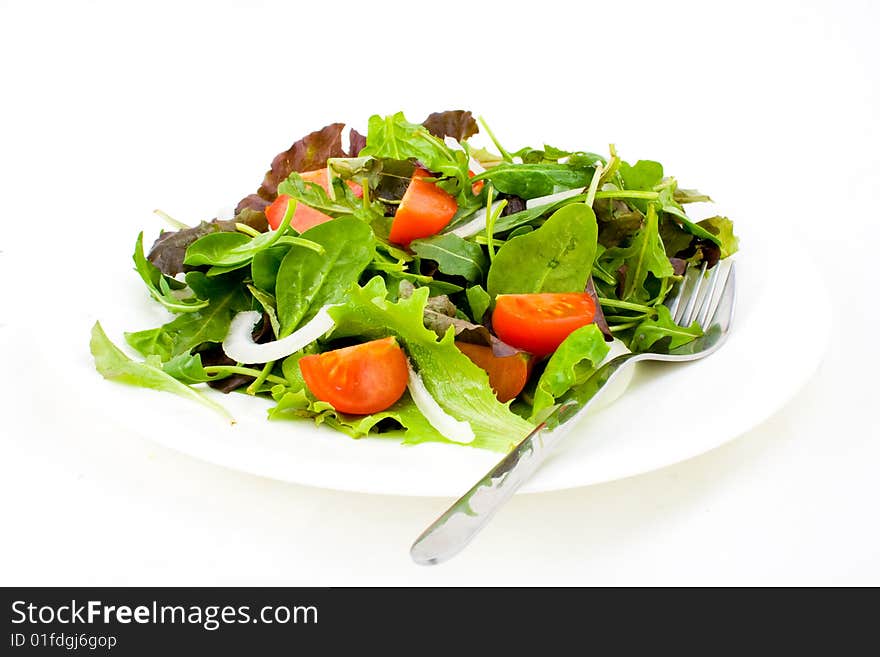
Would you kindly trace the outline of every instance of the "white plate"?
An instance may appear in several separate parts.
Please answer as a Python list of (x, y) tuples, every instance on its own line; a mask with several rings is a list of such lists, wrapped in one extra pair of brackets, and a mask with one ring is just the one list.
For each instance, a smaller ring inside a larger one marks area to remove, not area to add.
[[(640, 363), (630, 388), (616, 403), (583, 422), (559, 451), (522, 490), (528, 492), (559, 490), (623, 478), (663, 467), (711, 450), (760, 423), (791, 398), (817, 367), (828, 343), (830, 321), (826, 314), (812, 318), (809, 325), (802, 320), (804, 309), (827, 308), (819, 274), (802, 249), (789, 242), (771, 254), (769, 248), (785, 242), (762, 227), (760, 234), (746, 233), (737, 222), (744, 249), (737, 257), (738, 306), (733, 331), (726, 345), (710, 358), (690, 364)], [(397, 440), (371, 438), (357, 440), (307, 421), (267, 422), (269, 402), (239, 394), (225, 395), (211, 391), (239, 421), (233, 427), (201, 405), (166, 394), (105, 381), (95, 371), (87, 348), (89, 327), (98, 317), (111, 339), (123, 346), (122, 331), (152, 327), (167, 320), (165, 311), (148, 299), (136, 275), (127, 269), (106, 277), (105, 287), (91, 301), (91, 308), (83, 308), (81, 299), (70, 305), (67, 331), (52, 333), (54, 368), (78, 394), (85, 411), (102, 416), (173, 449), (210, 462), (254, 474), (312, 486), (360, 492), (416, 496), (458, 496), (500, 458), (498, 454), (465, 447), (436, 444), (401, 446)], [(72, 354), (71, 361), (59, 367), (59, 354)]]

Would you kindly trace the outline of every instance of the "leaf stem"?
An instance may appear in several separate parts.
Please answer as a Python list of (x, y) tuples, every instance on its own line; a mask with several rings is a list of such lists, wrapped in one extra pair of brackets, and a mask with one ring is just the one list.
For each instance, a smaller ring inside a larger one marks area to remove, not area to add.
[(275, 361), (269, 361), (264, 366), (260, 374), (246, 389), (247, 394), (251, 395), (255, 395), (260, 386), (265, 382), (270, 374), (273, 367), (274, 367)]
[(160, 209), (155, 209), (153, 213), (160, 217), (172, 226), (180, 230), (191, 228), (188, 225), (172, 217)]
[(640, 199), (655, 200), (659, 198), (659, 193), (651, 191), (627, 190), (607, 190), (603, 191), (597, 191), (594, 198), (603, 199), (603, 198)]
[(597, 162), (593, 175), (591, 179), (586, 198), (584, 202), (588, 207), (592, 207), (597, 193), (599, 182), (605, 169), (601, 162)]
[(494, 261), (495, 251), (493, 240), (493, 233), (494, 223), (492, 215), (492, 205), (494, 192), (494, 188), (490, 181), (488, 186), (487, 193), (486, 218), (486, 234), (487, 246), (490, 259), (490, 263)]
[(629, 322), (624, 324), (620, 324), (615, 326), (610, 326), (609, 329), (612, 333), (632, 328), (641, 324), (641, 321), (637, 321), (635, 322)]
[(236, 222), (235, 227), (237, 231), (243, 233), (252, 237), (257, 237), (261, 235), (261, 233), (246, 224)]
[[(205, 373), (209, 375), (236, 374), (240, 374), (257, 378), (264, 374), (259, 370), (242, 366), (207, 366), (203, 368)], [(277, 384), (288, 385), (287, 380), (279, 376), (268, 374), (263, 380)]]
[(496, 137), (483, 117), (481, 115), (478, 119), (481, 126), (485, 129), (491, 140), (505, 161), (512, 162), (512, 157), (509, 152), (505, 150)]
[(652, 314), (656, 311), (652, 307), (644, 305), (613, 299), (598, 297), (600, 305), (614, 308), (637, 311), (639, 312)]

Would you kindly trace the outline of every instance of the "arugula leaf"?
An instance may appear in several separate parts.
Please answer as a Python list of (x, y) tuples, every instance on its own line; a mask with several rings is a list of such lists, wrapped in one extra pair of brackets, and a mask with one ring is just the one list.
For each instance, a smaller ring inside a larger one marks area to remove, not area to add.
[(448, 233), (441, 235), (436, 235), (429, 238), (414, 240), (410, 245), (411, 250), (421, 257), (436, 261), (440, 272), (450, 275), (459, 275), (472, 282), (484, 279), (489, 269), (489, 262), (482, 248), (476, 243), (467, 241), (456, 235)]
[(551, 356), (537, 384), (534, 395), (532, 416), (533, 420), (543, 410), (553, 405), (557, 399), (570, 389), (586, 380), (606, 356), (610, 348), (605, 341), (603, 333), (595, 323), (577, 329), (568, 336)]
[(222, 342), (226, 335), (232, 318), (237, 312), (250, 309), (251, 305), (240, 277), (235, 274), (211, 277), (201, 272), (191, 272), (186, 275), (187, 284), (203, 298), (208, 300), (208, 306), (196, 312), (181, 315), (170, 322), (158, 328), (125, 334), (125, 338), (129, 345), (145, 356), (158, 356), (162, 361), (195, 348), (206, 342)]
[(468, 171), (469, 158), (465, 151), (450, 149), (443, 141), (432, 134), (422, 125), (409, 123), (402, 112), (382, 118), (378, 115), (371, 116), (368, 123), (367, 146), (361, 151), (361, 155), (399, 160), (414, 159), (421, 163), (427, 169), (450, 179), (450, 181), (436, 183), (449, 193), (459, 197), (460, 206), (473, 202)]
[(635, 352), (643, 352), (648, 350), (658, 341), (664, 338), (670, 338), (669, 349), (675, 349), (703, 335), (703, 331), (698, 322), (694, 321), (690, 327), (679, 327), (673, 320), (669, 310), (664, 304), (656, 307), (658, 315), (657, 319), (647, 319), (636, 328), (630, 346), (631, 350)]
[(410, 357), (416, 365), (428, 391), (447, 413), (460, 420), (468, 421), (477, 436), (471, 446), (506, 451), (534, 427), (509, 410), (508, 405), (498, 402), (489, 385), (488, 375), (455, 347), (453, 332), (449, 330), (441, 341), (437, 341), (435, 334), (423, 325), (423, 315), (428, 296), (428, 288), (417, 288), (411, 297), (392, 303), (387, 298), (387, 290), (381, 277), (374, 277), (363, 287), (355, 287), (350, 291), (344, 304), (329, 311), (337, 325), (333, 337), (358, 336), (372, 339), (392, 335), (400, 339)]
[(491, 297), (479, 284), (466, 289), (466, 295), (471, 312), (472, 318), (477, 322), (481, 322), (491, 304)]
[(356, 282), (361, 274), (374, 257), (375, 247), (372, 231), (368, 225), (353, 217), (343, 217), (315, 226), (303, 233), (303, 238), (323, 246), (324, 254), (320, 255), (310, 250), (294, 247), (284, 257), (278, 271), (276, 286), (276, 295), (278, 318), (281, 328), (280, 339), (290, 334), (304, 321), (311, 319), (323, 305), (342, 301), (349, 287)]
[(253, 285), (247, 285), (247, 288), (262, 307), (265, 314), (268, 318), (270, 324), (275, 337), (281, 333), (281, 329), (280, 324), (277, 318), (277, 303), (274, 295), (263, 291)]
[(487, 280), (487, 291), (493, 298), (500, 294), (550, 292), (583, 292), (590, 274), (597, 246), (598, 224), (593, 210), (584, 204), (571, 204), (558, 209), (539, 229), (507, 241), (498, 251), (492, 263)]
[(658, 217), (655, 204), (649, 205), (645, 223), (633, 239), (632, 243), (625, 251), (625, 263), (627, 268), (623, 294), (620, 297), (624, 300), (647, 301), (651, 296), (645, 289), (645, 285), (649, 272), (659, 279), (672, 276), (674, 272), (666, 254), (658, 229)]
[(191, 354), (187, 351), (174, 357), (162, 365), (162, 369), (165, 373), (186, 384), (193, 384), (218, 380), (224, 378), (221, 376), (213, 376), (206, 373), (202, 361), (202, 353)]
[(223, 407), (194, 389), (180, 382), (165, 372), (149, 359), (142, 363), (131, 360), (110, 341), (99, 322), (96, 322), (91, 331), (90, 351), (94, 359), (96, 369), (104, 378), (128, 384), (171, 393), (200, 402), (219, 413), (233, 423), (233, 419)]
[(738, 251), (738, 240), (733, 231), (733, 223), (730, 219), (720, 216), (714, 216), (701, 221), (697, 225), (711, 233), (716, 239), (721, 251), (721, 258), (726, 258)]
[(505, 163), (489, 169), (473, 178), (472, 182), (483, 180), (491, 181), (492, 185), (501, 192), (518, 196), (524, 199), (529, 199), (548, 195), (564, 189), (573, 189), (586, 187), (592, 178), (592, 169), (576, 168), (570, 165), (553, 163), (535, 164), (523, 164)]
[(291, 173), (278, 187), (279, 194), (287, 195), (310, 207), (330, 215), (352, 214), (355, 208), (341, 200), (331, 199), (322, 186), (314, 182), (306, 181), (297, 173)]
[(159, 269), (145, 258), (143, 251), (143, 231), (137, 237), (133, 258), (137, 272), (146, 286), (151, 296), (171, 312), (180, 313), (193, 313), (207, 306), (208, 302), (197, 297), (189, 298), (179, 298), (172, 293), (171, 285)]
[(549, 203), (536, 206), (500, 217), (496, 222), (494, 229), (495, 234), (503, 233), (535, 221), (546, 215), (551, 213), (565, 206), (576, 203), (583, 203), (586, 198), (586, 194), (581, 194)]

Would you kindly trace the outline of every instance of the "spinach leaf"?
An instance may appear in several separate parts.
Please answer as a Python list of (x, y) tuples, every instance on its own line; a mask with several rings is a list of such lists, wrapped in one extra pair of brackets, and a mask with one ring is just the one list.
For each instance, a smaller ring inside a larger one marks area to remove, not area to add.
[(584, 204), (570, 204), (559, 209), (539, 228), (532, 232), (509, 240), (499, 249), (491, 266), (487, 281), (487, 291), (493, 298), (499, 294), (550, 292), (583, 292), (590, 274), (597, 246), (598, 224), (593, 210)]
[(636, 328), (630, 346), (631, 350), (637, 352), (645, 352), (658, 341), (664, 338), (670, 338), (669, 349), (675, 349), (703, 335), (703, 331), (698, 322), (694, 321), (690, 327), (680, 327), (673, 321), (669, 309), (663, 304), (656, 307), (658, 315), (657, 319), (647, 319)]
[(239, 233), (213, 233), (200, 238), (188, 247), (184, 261), (188, 265), (211, 265), (226, 271), (211, 271), (213, 276), (245, 265), (253, 259), (256, 254), (278, 243), (285, 244), (294, 244), (311, 249), (320, 254), (324, 249), (319, 245), (302, 238), (285, 235), (295, 209), (295, 202), (288, 209), (278, 229), (252, 237)]
[(236, 248), (246, 245), (251, 241), (251, 237), (239, 232), (217, 232), (207, 234), (194, 242), (187, 248), (184, 263), (191, 266), (206, 265), (224, 266), (237, 264), (241, 260), (247, 260), (234, 256), (230, 257), (230, 253)]
[(663, 180), (663, 167), (659, 162), (648, 160), (638, 160), (634, 165), (621, 161), (618, 170), (625, 184), (625, 189), (632, 190), (642, 190), (646, 191), (651, 190)]
[(275, 292), (277, 273), (283, 259), (290, 249), (290, 245), (277, 245), (265, 249), (255, 254), (251, 264), (251, 276), (255, 286), (262, 290), (271, 294)]
[(489, 268), (489, 262), (481, 246), (473, 242), (467, 241), (453, 234), (445, 234), (414, 240), (409, 247), (420, 257), (436, 261), (438, 265), (438, 270), (445, 274), (462, 276), (470, 282), (484, 280)]
[(557, 399), (574, 386), (584, 382), (595, 370), (597, 366), (605, 357), (609, 350), (602, 331), (595, 323), (577, 329), (568, 336), (551, 356), (535, 388), (532, 416), (532, 420), (543, 410), (553, 405)]
[(505, 163), (489, 169), (473, 178), (474, 182), (481, 180), (491, 181), (492, 185), (501, 192), (518, 196), (524, 199), (529, 199), (551, 194), (562, 189), (584, 188), (590, 183), (593, 169), (576, 168), (570, 165), (553, 163), (537, 164), (521, 164)]
[(343, 300), (348, 290), (372, 260), (376, 251), (372, 231), (368, 225), (354, 217), (342, 217), (313, 227), (302, 234), (304, 238), (322, 246), (324, 250), (323, 255), (295, 246), (286, 254), (279, 268), (275, 288), (278, 316), (281, 328), (280, 338), (290, 334), (304, 321), (312, 318), (322, 306)]
[(143, 231), (137, 237), (133, 258), (137, 272), (146, 286), (151, 296), (163, 305), (169, 311), (177, 313), (190, 313), (195, 312), (207, 306), (208, 302), (197, 297), (187, 298), (180, 298), (172, 293), (172, 284), (159, 269), (145, 258), (143, 251)]
[(154, 360), (149, 359), (143, 363), (134, 361), (129, 358), (110, 341), (100, 324), (96, 322), (91, 331), (90, 348), (97, 371), (106, 379), (113, 380), (128, 384), (171, 393), (197, 401), (211, 408), (229, 420), (234, 421), (223, 407), (194, 389), (177, 380), (162, 370)]

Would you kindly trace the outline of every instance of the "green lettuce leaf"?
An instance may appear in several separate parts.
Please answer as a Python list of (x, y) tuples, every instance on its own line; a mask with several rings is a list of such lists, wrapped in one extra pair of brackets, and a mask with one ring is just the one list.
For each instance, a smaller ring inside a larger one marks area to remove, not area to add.
[(535, 418), (540, 412), (554, 404), (558, 398), (573, 387), (582, 383), (594, 372), (596, 367), (606, 356), (610, 348), (604, 339), (604, 335), (595, 323), (577, 329), (566, 338), (550, 358), (537, 384), (534, 395), (532, 417)]
[(733, 232), (733, 223), (730, 219), (720, 216), (714, 216), (701, 221), (697, 225), (706, 230), (716, 238), (721, 250), (721, 258), (726, 258), (738, 251), (739, 245), (738, 239)]
[(91, 331), (90, 348), (97, 371), (106, 379), (160, 391), (169, 392), (204, 404), (230, 421), (235, 421), (223, 407), (196, 390), (181, 382), (162, 370), (158, 363), (148, 358), (146, 362), (137, 362), (130, 359), (110, 341), (100, 324), (96, 322)]
[(423, 315), (429, 292), (427, 288), (416, 289), (411, 297), (392, 303), (387, 298), (387, 290), (382, 277), (374, 277), (363, 287), (355, 287), (350, 291), (344, 304), (329, 311), (337, 325), (333, 337), (357, 336), (373, 339), (393, 334), (401, 341), (420, 374), (429, 392), (445, 411), (457, 419), (469, 422), (476, 435), (473, 446), (499, 451), (507, 451), (532, 429), (532, 425), (510, 411), (509, 405), (498, 402), (488, 383), (488, 375), (455, 347), (453, 331), (448, 331), (441, 341), (423, 323)]
[[(301, 419), (308, 416), (320, 424), (326, 424), (355, 438), (359, 438), (369, 435), (393, 438), (403, 438), (403, 444), (417, 444), (425, 442), (451, 442), (446, 439), (428, 422), (407, 393), (393, 405), (384, 411), (364, 416), (342, 414), (325, 403), (311, 401), (303, 391), (288, 391), (283, 393), (274, 407), (268, 410), (269, 420)], [(387, 420), (392, 420), (400, 426), (400, 430), (387, 430)]]

